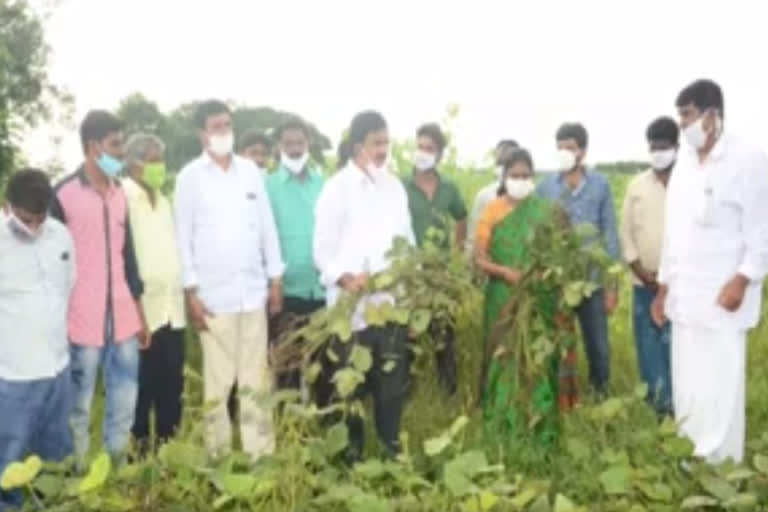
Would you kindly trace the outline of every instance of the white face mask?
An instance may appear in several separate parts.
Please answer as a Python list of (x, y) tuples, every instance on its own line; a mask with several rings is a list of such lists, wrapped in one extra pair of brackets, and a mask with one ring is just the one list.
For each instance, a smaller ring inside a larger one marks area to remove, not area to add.
[[(703, 124), (704, 114), (682, 131), (689, 145), (691, 145), (694, 149), (698, 150), (705, 146), (708, 140), (709, 134), (704, 128)], [(720, 128), (718, 119), (715, 127), (716, 135), (719, 135)]]
[(209, 144), (208, 148), (210, 152), (219, 157), (225, 157), (231, 153), (234, 145), (234, 136), (231, 131), (225, 134), (208, 135)]
[(309, 155), (308, 152), (303, 153), (300, 157), (296, 158), (292, 158), (282, 151), (280, 160), (281, 164), (294, 174), (298, 174), (302, 172), (306, 165), (309, 159)]
[(414, 166), (416, 170), (421, 171), (427, 171), (435, 168), (437, 161), (436, 155), (430, 152), (425, 151), (417, 149), (414, 155)]
[(575, 167), (577, 162), (577, 158), (575, 153), (569, 150), (563, 149), (558, 150), (558, 154), (559, 170), (562, 172), (567, 172), (573, 170)]
[(389, 172), (389, 166), (390, 158), (389, 153), (381, 165), (376, 165), (373, 159), (366, 154), (366, 158), (368, 162), (364, 167), (365, 171), (372, 175), (379, 173), (385, 173)]
[(506, 192), (509, 197), (516, 200), (521, 200), (527, 198), (535, 189), (535, 185), (533, 179), (527, 178), (522, 179), (516, 178), (507, 178), (505, 181)]
[(660, 150), (650, 151), (651, 164), (654, 170), (659, 171), (665, 171), (675, 162), (677, 155), (677, 151), (674, 149), (668, 149), (666, 150)]

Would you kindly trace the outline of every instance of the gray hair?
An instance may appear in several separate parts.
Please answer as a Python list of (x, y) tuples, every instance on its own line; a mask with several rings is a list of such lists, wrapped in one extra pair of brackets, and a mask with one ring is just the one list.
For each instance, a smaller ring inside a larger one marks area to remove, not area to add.
[(150, 149), (157, 149), (161, 152), (165, 152), (165, 143), (158, 137), (154, 135), (142, 133), (138, 133), (131, 136), (127, 141), (124, 148), (125, 160), (125, 168), (129, 171), (137, 165), (143, 165), (143, 164)]

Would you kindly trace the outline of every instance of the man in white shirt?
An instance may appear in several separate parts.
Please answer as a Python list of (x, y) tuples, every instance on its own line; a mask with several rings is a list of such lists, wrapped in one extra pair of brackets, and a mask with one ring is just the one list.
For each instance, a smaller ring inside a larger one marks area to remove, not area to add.
[[(386, 122), (379, 112), (365, 111), (354, 117), (349, 130), (348, 143), (350, 158), (346, 166), (327, 182), (320, 195), (316, 206), (314, 258), (327, 291), (327, 302), (331, 308), (342, 294), (356, 294), (363, 290), (370, 276), (386, 270), (390, 263), (386, 255), (398, 236), (413, 244), (414, 240), (406, 193), (400, 180), (387, 169), (390, 141)], [(336, 343), (332, 347), (338, 361), (331, 364), (330, 373), (347, 366), (349, 353), (355, 343), (370, 349), (373, 361), (365, 383), (359, 386), (354, 396), (361, 397), (370, 391), (373, 396), (377, 431), (388, 452), (393, 455), (399, 451), (398, 439), (400, 422), (406, 393), (410, 364), (407, 343), (407, 330), (404, 326), (367, 327), (363, 317), (364, 305), (372, 303), (394, 302), (389, 294), (378, 293), (361, 298), (352, 320), (353, 339), (346, 343)], [(348, 420), (351, 459), (361, 458), (363, 446), (363, 420), (353, 415)], [(394, 364), (389, 372), (382, 370), (390, 361)]]
[(648, 387), (647, 400), (660, 416), (668, 415), (672, 410), (670, 366), (670, 325), (656, 326), (651, 316), (650, 307), (658, 289), (657, 277), (663, 236), (667, 184), (676, 161), (679, 144), (679, 127), (673, 118), (661, 117), (651, 123), (646, 132), (651, 162), (651, 168), (633, 177), (627, 187), (622, 207), (620, 237), (623, 255), (633, 274), (634, 285), (633, 294), (633, 326), (638, 364), (641, 376)]
[(682, 90), (676, 101), (682, 130), (690, 148), (680, 155), (668, 188), (665, 232), (659, 277), (660, 289), (653, 306), (654, 319), (660, 326), (668, 316), (672, 323), (672, 382), (674, 411), (682, 433), (694, 442), (696, 455), (716, 463), (731, 458), (738, 462), (743, 459), (745, 430), (746, 333), (758, 323), (761, 306), (761, 289), (768, 265), (768, 158), (764, 153), (723, 131), (723, 97), (720, 87), (710, 80), (698, 80)]
[(262, 407), (264, 395), (271, 391), (272, 378), (268, 367), (267, 306), (270, 314), (278, 314), (282, 306), (281, 278), (283, 271), (279, 242), (271, 208), (262, 178), (252, 161), (232, 154), (233, 144), (232, 117), (229, 108), (222, 102), (212, 100), (200, 104), (196, 118), (204, 151), (202, 155), (185, 166), (176, 180), (175, 204), (177, 237), (181, 255), (182, 271), (189, 320), (200, 332), (203, 355), (204, 400), (219, 402), (208, 414), (207, 442), (211, 455), (226, 453), (231, 448), (231, 426), (225, 403), (235, 380), (243, 393), (240, 400), (241, 431), (244, 450), (254, 458), (274, 451), (274, 437), (270, 410)]
[[(10, 463), (20, 460), (30, 452), (46, 460), (57, 461), (73, 453), (73, 442), (68, 422), (72, 401), (67, 316), (68, 304), (75, 277), (73, 241), (67, 229), (55, 219), (46, 216), (53, 197), (53, 191), (46, 174), (36, 170), (23, 170), (11, 176), (6, 193), (8, 203), (0, 216), (0, 355), (0, 475)], [(0, 490), (0, 510), (21, 506), (21, 492), (7, 493)]]
[(474, 237), (478, 222), (487, 205), (498, 195), (499, 183), (502, 173), (501, 161), (510, 151), (519, 147), (518, 143), (514, 140), (510, 139), (504, 139), (499, 141), (494, 151), (494, 173), (496, 180), (482, 188), (476, 195), (473, 204), (469, 217), (468, 224), (468, 235), (466, 241), (467, 254), (471, 255), (473, 250)]

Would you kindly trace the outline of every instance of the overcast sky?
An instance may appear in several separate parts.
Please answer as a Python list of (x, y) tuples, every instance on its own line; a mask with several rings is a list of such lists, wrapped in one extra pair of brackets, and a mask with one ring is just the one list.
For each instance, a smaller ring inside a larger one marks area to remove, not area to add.
[[(726, 96), (726, 127), (768, 149), (768, 32), (765, 28), (768, 5), (757, 1), (649, 0), (638, 2), (607, 0), (508, 0), (504, 1), (424, 0), (63, 0), (47, 24), (47, 37), (53, 50), (51, 74), (55, 82), (69, 88), (76, 98), (76, 122), (91, 108), (114, 109), (124, 96), (138, 90), (167, 110), (185, 101), (213, 97), (295, 111), (313, 122), (335, 141), (356, 111), (377, 108), (387, 117), (394, 137), (410, 136), (419, 123), (441, 119), (449, 103), (460, 104), (461, 111), (455, 131), (462, 159), (479, 159), (501, 137), (512, 137), (531, 149), (539, 167), (554, 164), (554, 131), (563, 120), (581, 120), (591, 133), (590, 162), (645, 157), (644, 129), (655, 116), (674, 113), (674, 99), (680, 88), (697, 77), (709, 77), (721, 82)], [(47, 161), (55, 150), (47, 141), (53, 127), (26, 137), (32, 163)], [(76, 132), (70, 130), (58, 157), (70, 168), (79, 160)]]

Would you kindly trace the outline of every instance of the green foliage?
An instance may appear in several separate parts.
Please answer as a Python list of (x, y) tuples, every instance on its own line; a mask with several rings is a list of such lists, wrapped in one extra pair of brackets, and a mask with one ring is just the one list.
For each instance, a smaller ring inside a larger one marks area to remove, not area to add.
[(71, 98), (50, 82), (47, 68), (49, 49), (44, 39), (42, 21), (39, 14), (31, 8), (26, 0), (0, 0), (0, 185), (9, 172), (13, 169), (18, 158), (15, 138), (22, 129), (33, 126), (49, 117), (55, 105), (71, 103)]

